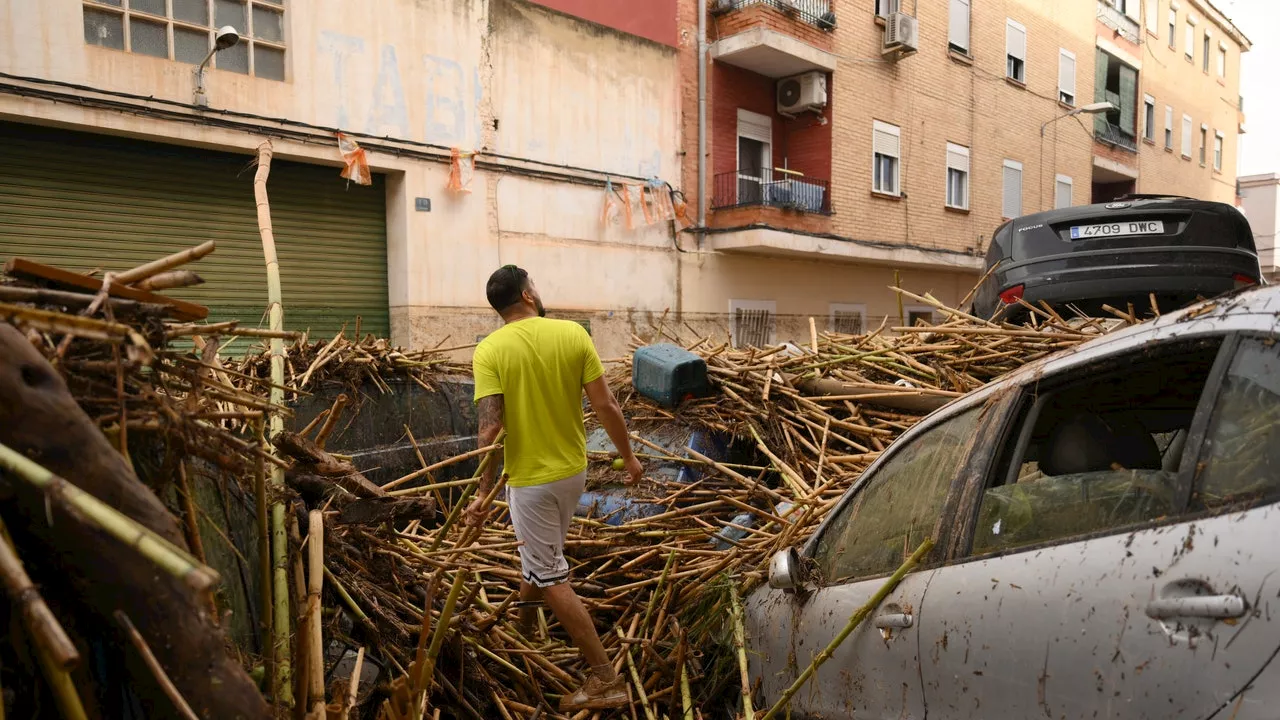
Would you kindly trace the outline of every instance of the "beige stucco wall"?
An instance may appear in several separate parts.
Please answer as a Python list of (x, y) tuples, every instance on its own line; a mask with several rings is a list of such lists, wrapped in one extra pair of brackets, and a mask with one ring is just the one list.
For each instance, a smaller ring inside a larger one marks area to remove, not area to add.
[[(519, 0), (314, 0), (290, 3), (285, 16), (286, 82), (279, 82), (211, 69), (206, 78), (210, 113), (60, 86), (55, 92), (110, 101), (123, 107), (106, 109), (0, 93), (0, 118), (249, 154), (278, 125), (271, 121), (222, 116), (221, 109), (377, 136), (386, 140), (364, 141), (372, 168), (388, 175), (387, 229), (390, 303), (394, 341), (413, 346), (433, 345), (450, 335), (452, 345), (493, 327), (495, 319), (484, 298), (484, 281), (500, 264), (516, 263), (530, 270), (554, 309), (581, 314), (659, 313), (676, 304), (676, 262), (669, 223), (646, 225), (637, 204), (635, 228), (627, 228), (620, 215), (603, 223), (604, 179), (613, 176), (678, 180), (680, 166), (675, 50), (571, 18)], [(80, 0), (0, 0), (0, 72), (189, 104), (194, 90), (191, 65), (85, 45)], [(338, 183), (336, 143), (326, 131), (289, 127), (311, 135), (305, 140), (274, 138), (277, 157), (332, 165)], [(430, 158), (399, 156), (398, 150), (447, 156), (449, 147), (478, 152), (495, 167), (477, 170), (466, 195), (447, 192), (449, 165)], [(239, 129), (214, 128), (203, 117), (236, 121)], [(414, 198), (431, 198), (431, 212), (415, 211)], [(551, 171), (555, 177), (530, 177), (512, 170)], [(602, 349), (620, 353), (630, 333), (619, 330), (619, 345)], [(44, 92), (47, 84), (5, 81)], [(173, 115), (166, 119), (147, 116), (157, 109)]]

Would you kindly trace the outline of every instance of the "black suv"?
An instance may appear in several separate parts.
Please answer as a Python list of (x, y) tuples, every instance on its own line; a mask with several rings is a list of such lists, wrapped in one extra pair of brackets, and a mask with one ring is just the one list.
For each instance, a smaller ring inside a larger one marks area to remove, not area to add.
[(1142, 313), (1150, 310), (1150, 296), (1154, 294), (1162, 311), (1171, 310), (1202, 297), (1208, 298), (1259, 281), (1260, 267), (1250, 227), (1243, 215), (1229, 204), (1166, 196), (1129, 196), (1116, 202), (1060, 209), (1032, 214), (1005, 223), (996, 230), (985, 263), (989, 273), (974, 296), (973, 313), (990, 318), (1001, 310), (1004, 317), (1021, 317), (1027, 313), (1018, 298), (1037, 306), (1041, 300), (1055, 306), (1073, 305), (1086, 312), (1098, 313), (1104, 303), (1123, 309), (1130, 302)]

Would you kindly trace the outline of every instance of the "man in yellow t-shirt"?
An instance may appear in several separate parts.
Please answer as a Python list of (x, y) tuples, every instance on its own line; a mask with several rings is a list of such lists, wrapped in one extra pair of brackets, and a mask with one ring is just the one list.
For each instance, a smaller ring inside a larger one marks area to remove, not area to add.
[[(546, 319), (541, 298), (525, 270), (509, 264), (492, 273), (486, 287), (487, 299), (504, 321), (503, 327), (486, 337), (474, 351), (473, 369), (479, 418), (479, 447), (490, 446), (505, 427), (504, 456), (509, 511), (518, 542), (522, 573), (521, 631), (531, 633), (534, 608), (529, 605), (542, 598), (592, 668), (583, 687), (560, 702), (562, 713), (619, 707), (628, 703), (625, 682), (613, 669), (590, 616), (569, 583), (569, 568), (562, 551), (572, 517), (585, 486), (587, 462), (582, 404), (583, 390), (618, 451), (632, 482), (638, 481), (644, 469), (631, 448), (624, 417), (605, 380), (603, 368), (588, 333), (578, 323)], [(497, 462), (490, 462), (467, 512), (468, 524), (480, 525), (490, 512), (483, 499), (493, 488)]]

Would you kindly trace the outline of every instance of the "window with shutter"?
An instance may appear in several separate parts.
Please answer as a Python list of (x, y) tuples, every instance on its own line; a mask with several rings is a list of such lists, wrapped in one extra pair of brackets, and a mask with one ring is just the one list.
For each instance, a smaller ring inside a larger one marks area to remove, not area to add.
[(1145, 0), (1145, 15), (1146, 29), (1153, 35), (1158, 35), (1159, 15), (1158, 9), (1159, 5), (1159, 0)]
[(1194, 61), (1195, 41), (1195, 26), (1198, 22), (1194, 16), (1189, 16), (1187, 20), (1187, 24), (1185, 28), (1184, 49), (1185, 55), (1188, 60)]
[(861, 335), (865, 333), (866, 305), (832, 303), (830, 307), (829, 330), (834, 333), (848, 335)]
[(1204, 167), (1206, 163), (1207, 148), (1208, 140), (1208, 129), (1207, 125), (1202, 125), (1200, 131), (1199, 160), (1201, 167)]
[(1074, 106), (1076, 93), (1076, 57), (1073, 53), (1065, 49), (1060, 49), (1059, 86), (1059, 100), (1068, 105)]
[(1010, 219), (1019, 217), (1022, 213), (1022, 163), (1006, 159), (1003, 163), (1003, 197), (1002, 208), (1003, 216)]
[(1224, 135), (1221, 131), (1215, 131), (1214, 144), (1214, 151), (1213, 166), (1216, 171), (1222, 171), (1223, 165), (1223, 157)]
[(1025, 27), (1012, 19), (1007, 19), (1006, 30), (1007, 77), (1022, 83), (1026, 83), (1026, 69), (1025, 65), (1027, 40)]
[(1219, 51), (1217, 61), (1217, 74), (1219, 78), (1225, 78), (1227, 55), (1227, 48), (1225, 43), (1219, 42)]
[(1176, 50), (1177, 13), (1175, 9), (1171, 8), (1168, 13), (1168, 47), (1172, 50)]
[(969, 209), (969, 200), (970, 152), (967, 147), (947, 142), (946, 151), (947, 169), (946, 206), (957, 209)]
[(1071, 207), (1073, 203), (1073, 183), (1072, 178), (1062, 175), (1057, 175), (1055, 181), (1055, 209)]
[(877, 192), (893, 195), (900, 194), (899, 170), (900, 164), (900, 127), (873, 120), (873, 189)]
[(1171, 106), (1166, 105), (1165, 122), (1165, 149), (1169, 150), (1173, 150), (1173, 134), (1174, 112)]
[(950, 0), (949, 31), (949, 45), (953, 49), (968, 55), (970, 43), (970, 0)]
[(774, 343), (776, 314), (776, 302), (755, 300), (730, 300), (731, 338), (734, 347), (765, 347)]
[(1193, 122), (1190, 116), (1184, 114), (1182, 122), (1182, 133), (1181, 154), (1186, 159), (1191, 159), (1192, 143), (1192, 136)]
[(1156, 105), (1155, 100), (1152, 96), (1146, 95), (1144, 98), (1144, 137), (1147, 141), (1154, 142), (1155, 120), (1155, 109)]

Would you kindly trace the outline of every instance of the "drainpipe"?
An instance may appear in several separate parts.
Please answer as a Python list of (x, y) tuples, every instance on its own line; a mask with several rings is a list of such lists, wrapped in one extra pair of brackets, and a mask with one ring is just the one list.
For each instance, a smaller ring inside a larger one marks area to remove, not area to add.
[(706, 184), (706, 160), (707, 126), (706, 100), (707, 84), (707, 56), (706, 33), (707, 0), (698, 0), (697, 5), (698, 21), (697, 30), (698, 118), (697, 141), (697, 174), (698, 192), (697, 225), (699, 230), (698, 237), (698, 249), (701, 250), (705, 234), (707, 206), (705, 194)]

